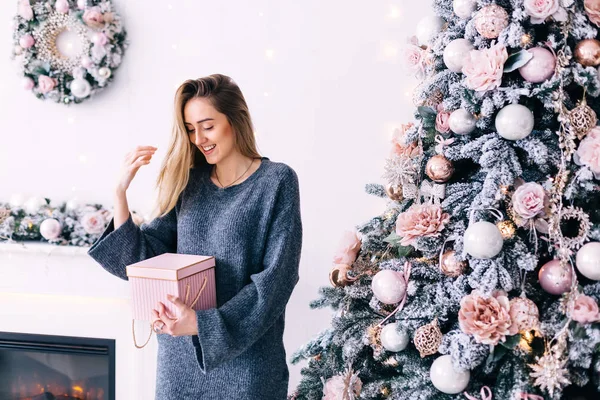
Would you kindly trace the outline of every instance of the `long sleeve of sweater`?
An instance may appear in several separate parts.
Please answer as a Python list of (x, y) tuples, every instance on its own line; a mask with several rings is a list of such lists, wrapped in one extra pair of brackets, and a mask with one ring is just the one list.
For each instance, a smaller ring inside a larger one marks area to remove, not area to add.
[(128, 280), (126, 273), (126, 266), (167, 252), (176, 252), (177, 246), (177, 210), (179, 206), (179, 201), (176, 206), (165, 215), (154, 219), (148, 223), (137, 226), (133, 221), (131, 213), (125, 222), (115, 230), (113, 217), (99, 239), (88, 249), (88, 254), (100, 264), (105, 270), (122, 279)]
[(289, 168), (277, 192), (263, 259), (263, 270), (250, 276), (251, 282), (242, 288), (235, 296), (218, 308), (197, 311), (198, 323), (198, 334), (191, 337), (196, 350), (196, 355), (201, 371), (205, 373), (243, 353), (265, 333), (283, 313), (293, 290), (299, 279), (299, 266), (303, 232), (301, 220), (299, 188), (297, 174)]

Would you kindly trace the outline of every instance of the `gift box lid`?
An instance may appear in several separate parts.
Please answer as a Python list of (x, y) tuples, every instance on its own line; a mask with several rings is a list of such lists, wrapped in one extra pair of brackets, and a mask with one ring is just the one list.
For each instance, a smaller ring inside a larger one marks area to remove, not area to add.
[(170, 253), (165, 253), (127, 266), (126, 271), (128, 277), (133, 277), (157, 279), (168, 280), (180, 280), (184, 278), (215, 266), (215, 260), (214, 256), (207, 256), (186, 254)]

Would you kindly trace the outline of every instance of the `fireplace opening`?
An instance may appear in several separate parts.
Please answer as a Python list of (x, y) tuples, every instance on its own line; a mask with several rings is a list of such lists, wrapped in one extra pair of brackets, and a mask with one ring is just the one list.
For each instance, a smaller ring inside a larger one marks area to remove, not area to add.
[(0, 400), (115, 400), (115, 341), (111, 339), (103, 339), (29, 334), (0, 332)]

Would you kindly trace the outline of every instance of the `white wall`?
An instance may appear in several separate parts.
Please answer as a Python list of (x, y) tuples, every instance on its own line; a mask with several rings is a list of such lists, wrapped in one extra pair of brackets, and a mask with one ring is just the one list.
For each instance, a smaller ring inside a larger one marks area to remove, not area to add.
[[(152, 2), (137, 0), (115, 2), (128, 30), (131, 44), (112, 86), (94, 100), (69, 107), (39, 100), (20, 88), (20, 79), (9, 57), (11, 46), (10, 19), (16, 9), (16, 1), (0, 1), (0, 200), (5, 201), (14, 193), (45, 196), (59, 202), (76, 196), (82, 202), (112, 203), (112, 192), (123, 155), (138, 143), (158, 146), (157, 159), (164, 157), (171, 124), (171, 106), (175, 89), (183, 80), (220, 72), (234, 78), (246, 96), (256, 127), (260, 153), (276, 161), (282, 161), (293, 167), (299, 175), (305, 236), (299, 284), (288, 306), (285, 339), (288, 355), (330, 323), (330, 310), (310, 311), (307, 302), (316, 298), (318, 286), (326, 285), (333, 251), (342, 232), (383, 211), (384, 201), (363, 193), (365, 182), (380, 182), (392, 128), (410, 119), (413, 107), (409, 94), (416, 81), (402, 70), (399, 47), (413, 31), (419, 18), (429, 13), (428, 2), (407, 4), (401, 0), (376, 2), (331, 0), (277, 1), (192, 1)], [(130, 207), (143, 212), (151, 211), (153, 185), (160, 164), (157, 160), (140, 171), (129, 192)], [(298, 383), (301, 365), (291, 366), (290, 390)]]

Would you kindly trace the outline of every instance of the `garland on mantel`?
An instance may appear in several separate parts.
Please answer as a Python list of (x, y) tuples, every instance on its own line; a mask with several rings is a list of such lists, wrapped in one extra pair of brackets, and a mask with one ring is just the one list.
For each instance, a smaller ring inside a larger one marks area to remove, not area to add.
[[(22, 203), (16, 196), (8, 203), (0, 203), (0, 243), (30, 241), (40, 241), (56, 245), (90, 247), (101, 235), (114, 215), (112, 209), (108, 209), (99, 204), (80, 204), (75, 199), (54, 206), (49, 198), (33, 197)], [(145, 222), (145, 218), (132, 210), (133, 220), (138, 226)]]

